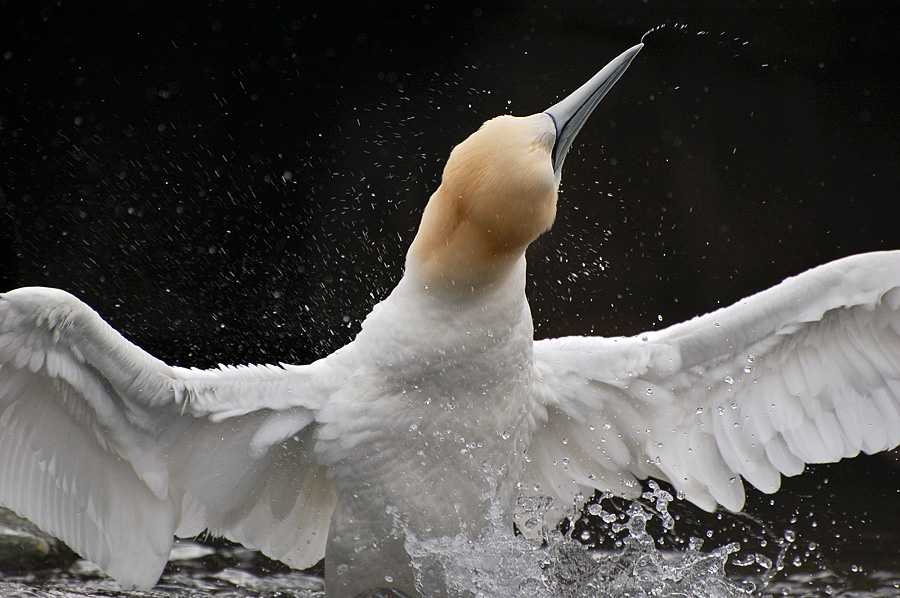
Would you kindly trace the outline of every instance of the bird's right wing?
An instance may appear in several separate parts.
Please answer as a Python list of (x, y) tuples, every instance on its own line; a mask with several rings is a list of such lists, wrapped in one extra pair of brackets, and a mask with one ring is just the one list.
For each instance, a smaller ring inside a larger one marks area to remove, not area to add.
[(900, 251), (858, 255), (820, 266), (726, 308), (665, 329), (627, 338), (569, 337), (535, 342), (536, 390), (542, 423), (532, 444), (525, 482), (571, 505), (574, 497), (588, 498), (595, 488), (632, 496), (640, 491), (635, 479), (651, 476), (669, 481), (695, 503), (711, 511), (718, 503), (737, 511), (744, 504), (742, 477), (764, 492), (775, 492), (782, 475), (798, 475), (807, 463), (824, 462), (889, 449), (900, 444)]
[(313, 456), (311, 437), (316, 413), (340, 377), (324, 361), (307, 366), (248, 366), (200, 371), (168, 366), (127, 341), (85, 304), (61, 290), (26, 287), (0, 296), (0, 505), (12, 508), (96, 563), (125, 586), (149, 587), (156, 582), (169, 556), (173, 534), (191, 537), (208, 529), (298, 567), (310, 566), (322, 557), (330, 518), (336, 499), (335, 488)]

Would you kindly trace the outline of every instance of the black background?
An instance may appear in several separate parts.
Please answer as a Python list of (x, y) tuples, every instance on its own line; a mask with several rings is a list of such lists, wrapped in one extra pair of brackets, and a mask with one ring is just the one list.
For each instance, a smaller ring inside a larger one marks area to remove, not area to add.
[[(575, 334), (628, 335), (664, 326), (730, 303), (820, 263), (858, 252), (900, 248), (897, 187), (900, 180), (900, 46), (895, 42), (900, 21), (891, 2), (755, 2), (675, 3), (640, 0), (617, 2), (369, 3), (18, 2), (0, 0), (0, 284), (5, 289), (29, 285), (59, 286), (82, 297), (131, 340), (170, 363), (206, 367), (219, 363), (312, 361), (351, 340), (365, 314), (400, 278), (406, 248), (451, 147), (495, 114), (534, 114), (572, 90), (650, 29), (645, 48), (587, 124), (566, 161), (557, 224), (529, 250), (529, 291), (538, 338)], [(818, 532), (835, 544), (877, 548), (896, 564), (900, 476), (887, 460), (864, 459), (822, 468), (789, 483), (771, 516), (801, 519), (823, 488), (844, 498), (821, 499)], [(768, 509), (768, 499), (752, 493), (750, 511)]]

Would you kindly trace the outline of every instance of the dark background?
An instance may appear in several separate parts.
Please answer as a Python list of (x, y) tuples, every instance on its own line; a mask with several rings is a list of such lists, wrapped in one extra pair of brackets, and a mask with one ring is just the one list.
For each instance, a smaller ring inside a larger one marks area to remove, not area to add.
[[(82, 297), (131, 340), (170, 363), (206, 367), (222, 362), (309, 362), (350, 341), (366, 313), (400, 279), (404, 253), (451, 147), (495, 114), (534, 114), (572, 90), (653, 27), (645, 48), (588, 123), (566, 161), (557, 224), (529, 250), (529, 291), (538, 337), (578, 334), (628, 335), (677, 322), (736, 300), (813, 266), (853, 253), (900, 247), (897, 188), (900, 181), (900, 20), (891, 2), (728, 2), (676, 4), (651, 0), (613, 2), (367, 3), (23, 2), (0, 0), (0, 280), (2, 290), (28, 285), (58, 286)], [(805, 513), (818, 504), (817, 531), (836, 548), (878, 550), (896, 565), (900, 476), (886, 459), (864, 459), (816, 470), (790, 483), (770, 513), (767, 497), (751, 494), (749, 508), (798, 528), (812, 521)]]

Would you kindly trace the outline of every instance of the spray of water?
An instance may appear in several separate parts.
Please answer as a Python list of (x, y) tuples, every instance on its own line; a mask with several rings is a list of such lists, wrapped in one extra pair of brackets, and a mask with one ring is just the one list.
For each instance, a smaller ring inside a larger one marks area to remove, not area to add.
[[(521, 596), (540, 598), (736, 598), (759, 596), (783, 563), (784, 547), (774, 563), (763, 555), (739, 555), (741, 544), (732, 542), (709, 551), (703, 551), (703, 539), (691, 538), (685, 551), (663, 551), (646, 528), (648, 522), (656, 518), (668, 533), (674, 529), (675, 521), (668, 511), (669, 504), (675, 497), (652, 482), (642, 500), (630, 503), (625, 517), (603, 509), (604, 496), (591, 505), (591, 514), (600, 516), (609, 526), (608, 534), (615, 539), (613, 550), (591, 550), (571, 536), (576, 526), (568, 526), (568, 532), (550, 531), (538, 542), (514, 534), (500, 523), (500, 516), (474, 541), (463, 533), (455, 537), (421, 540), (409, 533), (406, 546), (416, 566), (418, 585), (424, 595), (430, 595), (436, 587), (446, 588), (448, 595), (470, 598), (495, 598)], [(745, 579), (738, 583), (726, 577), (725, 564), (739, 556), (741, 566), (755, 565), (763, 571), (756, 583)], [(529, 501), (526, 506), (534, 510), (525, 520), (540, 520), (540, 509), (552, 508), (544, 501)]]

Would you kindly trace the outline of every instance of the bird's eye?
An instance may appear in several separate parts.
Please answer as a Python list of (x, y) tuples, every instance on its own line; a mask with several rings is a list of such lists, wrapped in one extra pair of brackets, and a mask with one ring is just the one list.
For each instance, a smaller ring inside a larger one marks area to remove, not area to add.
[(535, 140), (533, 146), (535, 149), (539, 149), (549, 154), (552, 150), (555, 140), (555, 131), (551, 130), (547, 130), (540, 134)]

